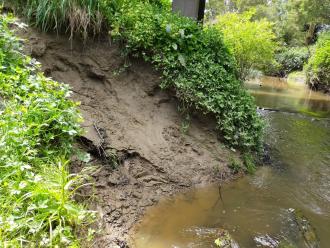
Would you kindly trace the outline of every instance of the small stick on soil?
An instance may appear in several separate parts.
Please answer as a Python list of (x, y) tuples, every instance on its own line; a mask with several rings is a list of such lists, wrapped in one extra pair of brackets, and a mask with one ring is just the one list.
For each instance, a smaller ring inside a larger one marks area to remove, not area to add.
[(100, 145), (101, 147), (104, 143), (104, 138), (100, 131), (100, 130), (96, 123), (94, 121), (93, 126), (95, 129), (100, 139)]
[[(104, 137), (101, 132), (100, 129), (94, 121), (93, 126), (97, 133), (100, 139), (100, 143), (97, 145), (98, 153), (99, 151), (99, 156), (105, 160), (109, 165), (110, 163), (113, 168), (114, 166), (114, 161), (113, 156), (109, 156), (104, 147), (105, 140)], [(110, 161), (109, 158), (112, 158)]]

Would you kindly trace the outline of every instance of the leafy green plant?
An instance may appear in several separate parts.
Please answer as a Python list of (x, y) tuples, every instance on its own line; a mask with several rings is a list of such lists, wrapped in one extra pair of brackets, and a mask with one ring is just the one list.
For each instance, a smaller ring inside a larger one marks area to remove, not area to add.
[(219, 16), (216, 26), (218, 28), (223, 32), (225, 44), (227, 45), (234, 56), (238, 65), (238, 69), (239, 77), (244, 80), (249, 76), (251, 70), (256, 69), (263, 71), (270, 65), (274, 63), (274, 56), (277, 46), (275, 39), (276, 37), (272, 30), (273, 24), (265, 19), (259, 20), (252, 20), (255, 13), (255, 9), (239, 14), (237, 13), (229, 13)]
[(290, 73), (294, 71), (302, 70), (305, 63), (307, 63), (309, 56), (309, 52), (307, 47), (295, 47), (285, 48), (285, 47), (275, 54), (275, 59), (277, 63), (277, 68), (272, 68), (266, 71), (269, 73), (281, 76), (286, 76)]
[(188, 132), (190, 125), (190, 116), (188, 115), (187, 114), (181, 123), (181, 132), (185, 134)]
[(321, 88), (324, 86), (329, 88), (330, 84), (330, 33), (323, 33), (318, 39), (317, 44), (316, 42), (315, 50), (310, 59), (305, 69), (306, 70), (307, 80), (311, 87), (316, 89)]
[(246, 172), (250, 174), (254, 174), (256, 170), (256, 166), (254, 157), (249, 153), (245, 153), (243, 156), (243, 160)]
[(235, 159), (234, 157), (230, 157), (229, 163), (228, 167), (232, 170), (234, 174), (238, 173), (242, 168), (242, 166), (239, 160)]
[(77, 134), (81, 132), (79, 125), (81, 118), (77, 108), (77, 104), (67, 99), (70, 93), (68, 86), (59, 83), (45, 77), (39, 70), (39, 64), (34, 60), (23, 55), (19, 40), (8, 30), (8, 22), (12, 20), (6, 16), (0, 15), (0, 100), (2, 104), (0, 111), (0, 233), (0, 247), (69, 247), (78, 246), (79, 242), (76, 234), (78, 230), (89, 223), (93, 218), (94, 212), (86, 210), (83, 205), (76, 203), (73, 198), (76, 191), (86, 182), (88, 173), (70, 174), (68, 161), (72, 153), (72, 145)]

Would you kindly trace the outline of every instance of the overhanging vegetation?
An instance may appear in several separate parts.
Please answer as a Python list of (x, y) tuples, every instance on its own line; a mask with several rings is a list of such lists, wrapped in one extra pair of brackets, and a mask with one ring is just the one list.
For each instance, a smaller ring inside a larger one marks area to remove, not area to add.
[(323, 86), (326, 91), (329, 91), (330, 85), (330, 33), (323, 33), (319, 37), (315, 47), (315, 51), (313, 55), (306, 66), (307, 75), (307, 79), (312, 88), (318, 88), (322, 89)]

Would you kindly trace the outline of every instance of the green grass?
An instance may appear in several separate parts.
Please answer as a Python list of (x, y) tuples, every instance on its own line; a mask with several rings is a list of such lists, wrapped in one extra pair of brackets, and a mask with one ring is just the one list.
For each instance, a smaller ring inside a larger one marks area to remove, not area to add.
[(85, 39), (87, 38), (89, 34), (96, 34), (100, 32), (104, 23), (103, 17), (100, 11), (100, 1), (96, 0), (42, 0), (44, 1), (36, 0), (12, 0), (11, 2), (27, 17), (29, 21), (33, 23), (44, 31), (58, 31), (69, 32), (72, 38), (74, 34), (77, 34)]
[(51, 80), (39, 72), (39, 66), (36, 61), (23, 55), (19, 40), (8, 30), (9, 17), (1, 15), (0, 20), (0, 157), (0, 247), (57, 247), (75, 247), (80, 244), (76, 233), (93, 219), (94, 213), (85, 209), (83, 205), (76, 203), (73, 198), (75, 192), (86, 182), (87, 174), (83, 172), (79, 174), (70, 174), (69, 169), (69, 159), (72, 155), (74, 138), (81, 132), (79, 125), (81, 118), (77, 108), (77, 104), (68, 99), (70, 92), (68, 86)]

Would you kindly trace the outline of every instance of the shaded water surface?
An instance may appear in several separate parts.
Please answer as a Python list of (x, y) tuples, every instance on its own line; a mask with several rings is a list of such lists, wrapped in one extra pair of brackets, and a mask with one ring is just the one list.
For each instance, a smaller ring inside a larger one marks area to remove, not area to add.
[[(329, 97), (320, 93), (310, 92), (304, 85), (299, 82), (290, 86), (284, 81), (278, 79), (264, 78), (261, 87), (257, 84), (261, 82), (252, 82), (247, 86), (256, 97), (259, 107), (286, 110), (287, 112), (262, 112), (268, 123), (266, 140), (272, 148), (273, 165), (261, 167), (256, 174), (222, 186), (222, 202), (219, 196), (219, 187), (215, 185), (194, 190), (163, 201), (148, 211), (133, 238), (134, 248), (197, 247), (214, 247), (214, 241), (218, 236), (221, 229), (227, 229), (241, 247), (251, 248), (257, 247), (254, 238), (258, 236), (267, 235), (278, 241), (285, 240), (297, 247), (308, 247), (295, 220), (292, 209), (299, 210), (309, 222), (318, 237), (321, 248), (330, 248), (330, 111), (330, 101)], [(315, 118), (318, 114), (326, 118)], [(302, 112), (305, 114), (289, 113), (288, 112)]]
[(298, 112), (321, 117), (330, 117), (330, 96), (322, 93), (310, 90), (303, 80), (303, 78), (293, 78), (289, 80), (281, 78), (267, 77), (262, 77), (262, 78), (249, 81), (245, 85), (248, 90), (255, 96), (257, 105), (261, 107), (291, 112)]

